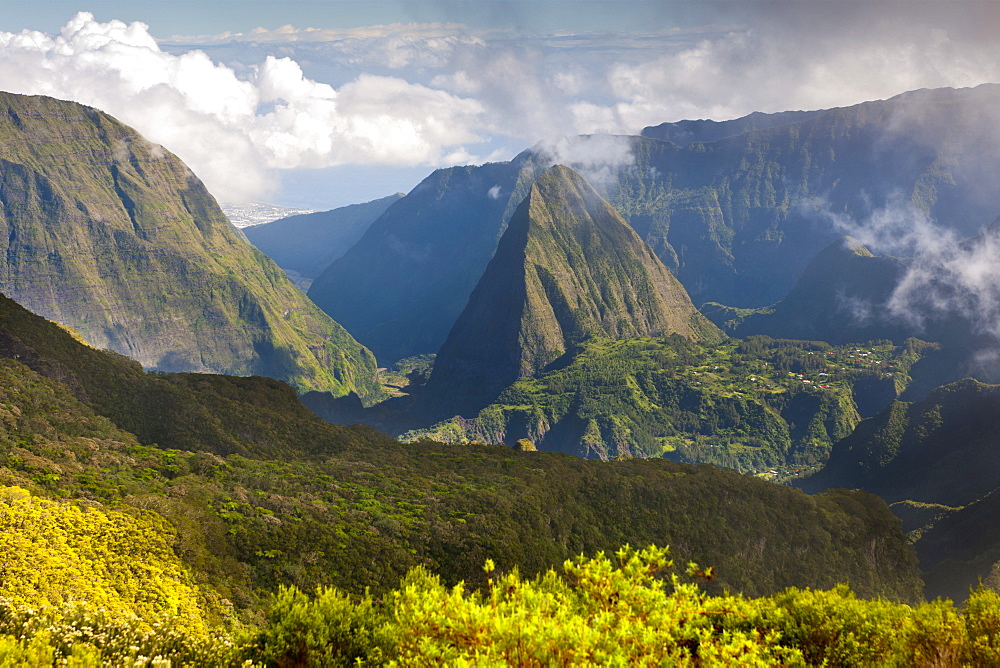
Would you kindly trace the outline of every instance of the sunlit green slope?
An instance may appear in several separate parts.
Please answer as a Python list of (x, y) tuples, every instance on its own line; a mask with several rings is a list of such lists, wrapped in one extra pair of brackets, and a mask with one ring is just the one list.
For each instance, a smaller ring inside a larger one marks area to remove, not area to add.
[(265, 375), (283, 379), (303, 390), (370, 393), (375, 367), (373, 356), (294, 287), (277, 266), (239, 236), (200, 181), (176, 157), (104, 113), (75, 103), (0, 93), (0, 217), (0, 289), (37, 313), (76, 328), (92, 345), (121, 352), (150, 367), (166, 370)]

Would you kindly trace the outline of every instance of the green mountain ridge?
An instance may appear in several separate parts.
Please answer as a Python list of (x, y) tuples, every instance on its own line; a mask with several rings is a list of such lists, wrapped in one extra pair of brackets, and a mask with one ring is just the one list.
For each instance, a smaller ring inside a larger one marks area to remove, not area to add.
[(105, 114), (81, 105), (51, 98), (0, 94), (0, 250), (7, 260), (0, 268), (0, 289), (32, 310), (76, 329), (91, 344), (128, 355), (147, 367), (171, 371), (208, 371), (242, 375), (265, 375), (287, 380), (301, 389), (366, 395), (374, 391), (375, 360), (370, 353), (298, 291), (275, 264), (241, 238), (198, 179), (176, 157)]
[(110, 351), (100, 351), (80, 343), (73, 335), (0, 294), (0, 357), (11, 359), (46, 378), (63, 385), (72, 396), (146, 444), (184, 450), (207, 451), (219, 455), (236, 454), (278, 458), (291, 452), (302, 456), (327, 450), (331, 440), (352, 441), (352, 430), (325, 424), (298, 401), (294, 389), (284, 383), (270, 378), (181, 373), (146, 373), (136, 361)]
[(680, 284), (627, 224), (580, 176), (565, 166), (555, 166), (540, 176), (513, 215), (495, 254), (438, 354), (425, 393), (461, 411), (493, 398), (520, 377), (532, 377), (564, 354), (574, 342), (591, 335), (624, 338), (677, 334), (694, 340), (719, 341), (723, 335), (697, 311)]
[(431, 438), (448, 442), (478, 441), (514, 445), (520, 439), (530, 439), (538, 448), (605, 460), (621, 456), (663, 457), (688, 463), (707, 463), (783, 478), (824, 465), (833, 443), (850, 434), (863, 415), (871, 415), (906, 389), (911, 380), (909, 374), (929, 345), (914, 340), (899, 348), (885, 343), (859, 350), (855, 345), (834, 347), (822, 342), (779, 340), (758, 336), (742, 341), (730, 340), (717, 345), (699, 344), (675, 335), (663, 338), (612, 339), (593, 337), (576, 345), (557, 365), (533, 378), (522, 378), (505, 390), (495, 401), (471, 417), (457, 417), (403, 434), (402, 439)]

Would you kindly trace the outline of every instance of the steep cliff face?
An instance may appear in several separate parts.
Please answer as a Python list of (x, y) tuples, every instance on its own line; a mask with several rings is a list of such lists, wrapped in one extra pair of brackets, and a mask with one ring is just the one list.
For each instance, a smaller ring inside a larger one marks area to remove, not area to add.
[(563, 354), (571, 344), (593, 334), (621, 338), (678, 334), (696, 340), (720, 340), (723, 335), (696, 310), (683, 287), (616, 211), (575, 172), (564, 166), (555, 166), (540, 176), (512, 217), (495, 254), (440, 351), (427, 390), (437, 397), (455, 396), (471, 401), (477, 397), (491, 397), (521, 377), (534, 375)]
[(373, 390), (374, 357), (305, 297), (275, 264), (241, 238), (202, 184), (179, 159), (104, 113), (75, 103), (0, 93), (0, 247), (0, 290), (41, 316), (73, 326), (93, 345), (126, 354), (146, 366), (164, 370), (266, 375), (285, 380), (299, 388), (366, 394)]
[(975, 234), (1000, 211), (1000, 200), (990, 186), (1000, 172), (1000, 149), (990, 116), (1000, 97), (1000, 86), (990, 84), (968, 89), (920, 90), (877, 101), (806, 115), (793, 123), (750, 130), (714, 141), (696, 142), (682, 148), (670, 142), (644, 137), (631, 140), (633, 163), (621, 170), (608, 198), (683, 283), (697, 305), (712, 301), (743, 308), (758, 308), (782, 299), (818, 252), (847, 232), (864, 237), (890, 217), (929, 214), (938, 224), (963, 236)]

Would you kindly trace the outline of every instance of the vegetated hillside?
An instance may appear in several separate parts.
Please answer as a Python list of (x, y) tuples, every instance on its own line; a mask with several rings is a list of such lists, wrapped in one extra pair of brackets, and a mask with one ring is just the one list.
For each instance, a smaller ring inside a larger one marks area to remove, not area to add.
[[(616, 147), (628, 157), (609, 164), (568, 164), (584, 175), (597, 172), (608, 179), (601, 192), (679, 279), (697, 305), (712, 301), (738, 308), (760, 308), (783, 298), (816, 255), (842, 236), (870, 228), (880, 215), (927, 214), (960, 236), (973, 235), (1000, 210), (992, 176), (1000, 173), (1000, 153), (991, 118), (1000, 97), (999, 86), (986, 85), (975, 88), (914, 91), (891, 99), (789, 117), (790, 124), (755, 129), (712, 141), (696, 141), (685, 146), (651, 137), (622, 138)], [(346, 256), (332, 265), (328, 287), (312, 289), (313, 299), (386, 362), (410, 355), (437, 352), (488, 262), (508, 218), (536, 176), (556, 159), (537, 147), (506, 163), (436, 172), (367, 233)], [(580, 137), (581, 154), (602, 155), (589, 138)]]
[[(215, 376), (147, 374), (116, 355), (86, 348), (64, 331), (24, 311), (11, 310), (4, 318), (3, 381), (0, 385), (0, 483), (49, 497), (86, 499), (107, 505), (156, 511), (177, 528), (175, 548), (200, 585), (231, 601), (246, 614), (280, 584), (294, 584), (309, 592), (319, 585), (334, 585), (356, 592), (389, 590), (411, 566), (424, 565), (451, 582), (483, 583), (482, 563), (490, 556), (502, 567), (534, 573), (579, 554), (614, 549), (623, 544), (670, 544), (678, 558), (717, 566), (716, 586), (754, 594), (775, 591), (787, 585), (829, 586), (847, 580), (861, 594), (913, 599), (919, 586), (910, 549), (887, 507), (874, 496), (842, 492), (810, 497), (795, 490), (712, 467), (694, 467), (658, 460), (596, 462), (554, 453), (521, 453), (497, 446), (452, 446), (426, 441), (406, 446), (362, 427), (343, 428), (321, 423), (296, 404), (291, 390), (255, 386), (262, 379), (240, 379), (235, 385)], [(167, 400), (140, 402), (141, 419), (132, 415), (136, 403), (115, 408), (114, 385), (121, 385), (119, 397), (159, 390)], [(146, 435), (131, 435), (122, 426), (130, 422), (161, 427), (159, 447)], [(219, 443), (224, 434), (243, 447), (232, 455), (223, 442), (214, 452), (199, 452), (198, 441)], [(202, 406), (225, 417), (207, 427)], [(83, 393), (109, 388), (100, 401)]]
[(861, 488), (878, 494), (888, 501), (909, 500), (904, 504), (895, 504), (903, 513), (923, 510), (922, 517), (913, 517), (915, 544), (926, 579), (928, 596), (948, 596), (960, 601), (981, 581), (992, 587), (1000, 586), (1000, 533), (995, 528), (1000, 496), (1000, 464), (996, 455), (1000, 430), (1000, 387), (968, 379), (939, 388), (917, 403), (893, 402), (880, 414), (859, 424), (853, 434), (834, 445), (827, 467), (797, 484), (809, 492), (835, 487)]
[(718, 665), (851, 665), (995, 665), (1000, 659), (996, 638), (1000, 625), (1000, 594), (979, 588), (961, 609), (945, 600), (911, 605), (889, 601), (860, 599), (845, 585), (826, 591), (792, 588), (769, 597), (706, 594), (698, 584), (712, 578), (712, 569), (690, 564), (683, 575), (666, 548), (651, 546), (640, 550), (626, 546), (611, 554), (575, 558), (534, 578), (497, 569), (492, 559), (483, 564), (490, 580), (482, 591), (449, 586), (423, 568), (411, 569), (400, 586), (382, 597), (352, 595), (336, 588), (323, 588), (310, 595), (294, 587), (280, 590), (269, 602), (262, 625), (235, 635), (217, 627), (208, 640), (178, 631), (168, 616), (153, 635), (132, 620), (110, 618), (84, 604), (83, 610), (45, 610), (41, 614), (21, 606), (0, 603), (0, 647), (10, 663), (55, 663), (120, 665), (154, 655), (175, 665), (221, 666), (252, 665), (633, 665), (713, 666)]
[(775, 468), (779, 477), (824, 464), (832, 444), (850, 433), (863, 415), (872, 414), (906, 388), (911, 367), (920, 359), (924, 345), (914, 340), (899, 348), (885, 342), (864, 346), (834, 347), (822, 342), (794, 341), (754, 337), (744, 341), (731, 340), (712, 347), (676, 336), (615, 341), (595, 337), (576, 345), (551, 369), (534, 378), (520, 379), (471, 419), (458, 417), (403, 435), (404, 439), (423, 437), (455, 442), (475, 440), (513, 445), (520, 439), (530, 439), (538, 448), (604, 459), (620, 456), (664, 457), (691, 463), (708, 462), (757, 473)]
[(142, 443), (177, 449), (207, 451), (222, 455), (234, 453), (276, 458), (295, 453), (323, 452), (355, 438), (369, 439), (376, 443), (390, 440), (366, 429), (335, 427), (325, 424), (298, 401), (294, 390), (284, 383), (268, 378), (194, 374), (145, 373), (139, 363), (109, 351), (99, 351), (83, 344), (71, 333), (30, 312), (0, 294), (0, 358), (11, 359), (67, 387), (72, 395), (123, 429), (137, 436)]
[[(205, 607), (219, 615), (219, 600), (207, 601), (172, 548), (177, 538), (175, 529), (155, 513), (142, 513), (129, 509), (111, 509), (99, 504), (46, 500), (18, 487), (0, 487), (0, 550), (5, 568), (2, 590), (5, 603), (36, 607), (60, 607), (75, 602), (85, 602), (118, 615), (136, 615), (148, 626), (161, 615), (168, 615), (184, 625), (189, 632), (205, 635), (207, 631)], [(4, 365), (3, 374), (8, 377), (9, 367)], [(86, 437), (76, 437), (77, 442), (86, 441)]]
[(922, 530), (915, 544), (926, 583), (925, 591), (928, 597), (947, 596), (961, 601), (980, 583), (995, 589), (1000, 587), (1000, 535), (996, 520), (1000, 511), (1000, 484), (994, 490), (966, 506), (942, 514)]
[(243, 232), (252, 244), (262, 251), (284, 269), (293, 271), (307, 278), (314, 279), (334, 260), (340, 257), (357, 242), (372, 223), (404, 195), (397, 194), (365, 203), (347, 206), (328, 211), (295, 215), (262, 224), (244, 228)]
[(0, 249), (7, 259), (0, 267), (0, 289), (37, 313), (74, 327), (93, 345), (126, 354), (146, 366), (171, 371), (203, 371), (265, 375), (286, 380), (303, 390), (324, 390), (337, 395), (352, 391), (365, 395), (374, 391), (375, 362), (371, 354), (299, 292), (272, 261), (248, 244), (230, 224), (202, 183), (174, 156), (102, 112), (74, 103), (3, 93), (0, 98)]
[(618, 214), (580, 176), (565, 166), (554, 166), (539, 177), (512, 216), (496, 252), (438, 354), (425, 393), (448, 415), (479, 410), (520, 377), (532, 377), (565, 353), (572, 344), (588, 336), (608, 336), (616, 338), (677, 334), (690, 339), (717, 343), (723, 335), (697, 311), (681, 285)]
[(686, 120), (665, 123), (644, 128), (640, 134), (644, 137), (668, 141), (683, 147), (696, 142), (711, 142), (746, 133), (750, 131), (790, 125), (801, 122), (815, 116), (822, 114), (827, 110), (815, 111), (789, 111), (774, 113), (755, 112), (739, 118), (725, 121), (715, 121), (710, 119)]
[(861, 488), (879, 495), (889, 502), (904, 500), (941, 504), (952, 507), (965, 505), (1000, 487), (1000, 460), (996, 456), (997, 434), (1000, 429), (1000, 387), (966, 379), (937, 389), (917, 403), (893, 401), (877, 415), (860, 423), (851, 435), (835, 444), (826, 467), (798, 484), (809, 492), (834, 487)]
[(493, 163), (475, 167), (455, 167), (435, 171), (376, 221), (353, 247), (318, 276), (308, 291), (310, 298), (373, 351), (381, 362), (390, 363), (416, 354), (436, 353), (489, 261), (509, 217), (525, 195), (541, 169), (523, 154), (509, 163)]

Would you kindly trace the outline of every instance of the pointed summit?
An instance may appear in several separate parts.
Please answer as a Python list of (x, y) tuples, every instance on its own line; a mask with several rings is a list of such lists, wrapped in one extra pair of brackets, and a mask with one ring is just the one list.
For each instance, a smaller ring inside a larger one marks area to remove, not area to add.
[(464, 410), (483, 399), (491, 399), (520, 377), (533, 376), (563, 354), (573, 342), (593, 334), (621, 338), (677, 334), (697, 340), (718, 340), (722, 334), (698, 312), (681, 284), (619, 215), (581, 176), (565, 166), (556, 166), (541, 175), (514, 214), (494, 256), (439, 353), (428, 389), (442, 404), (461, 396)]

